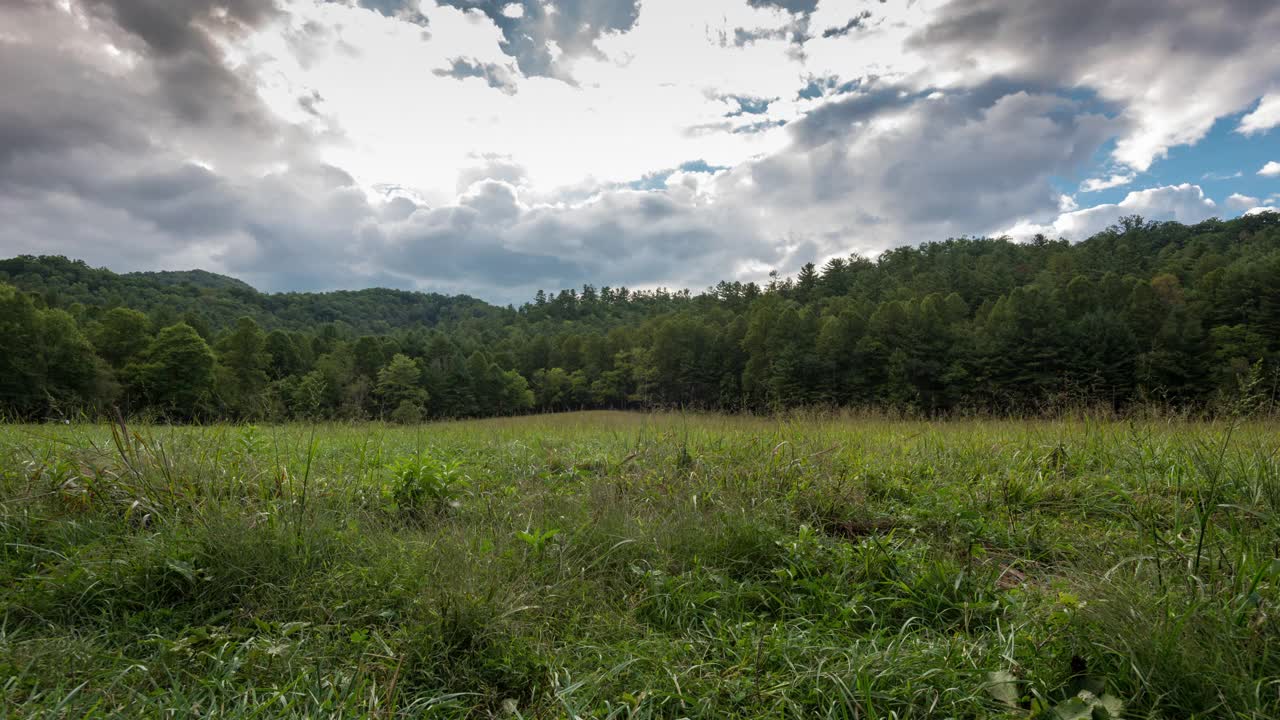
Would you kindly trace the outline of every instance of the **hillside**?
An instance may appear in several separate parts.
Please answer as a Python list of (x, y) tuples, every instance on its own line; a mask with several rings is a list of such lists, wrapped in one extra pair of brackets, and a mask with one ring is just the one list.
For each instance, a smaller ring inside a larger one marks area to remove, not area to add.
[(231, 326), (241, 317), (250, 317), (267, 329), (301, 330), (330, 322), (341, 322), (356, 334), (381, 333), (412, 327), (433, 327), (472, 318), (496, 317), (506, 312), (475, 298), (374, 288), (365, 290), (318, 293), (262, 293), (241, 280), (201, 270), (127, 273), (120, 274), (60, 256), (23, 256), (0, 261), (0, 282), (7, 282), (24, 291), (38, 294), (46, 305), (65, 308), (75, 304), (103, 307), (125, 306), (158, 316), (161, 327), (184, 317), (215, 331)]
[(495, 307), (474, 298), (381, 289), (319, 293), (265, 294), (238, 281), (203, 272), (118, 274), (59, 257), (22, 257), (0, 262), (0, 299), (13, 323), (0, 345), (0, 399), (8, 412), (27, 417), (116, 406), (186, 418), (392, 417), (464, 417), (579, 408), (668, 407), (766, 411), (813, 405), (890, 407), (925, 414), (971, 411), (1034, 413), (1083, 404), (1120, 409), (1150, 403), (1202, 409), (1275, 399), (1280, 339), (1280, 214), (1262, 214), (1189, 226), (1130, 218), (1079, 244), (1040, 237), (1026, 244), (1003, 239), (961, 238), (890, 250), (874, 259), (854, 256), (803, 267), (796, 277), (757, 283), (723, 282), (699, 294), (590, 286), (543, 294), (517, 309)]

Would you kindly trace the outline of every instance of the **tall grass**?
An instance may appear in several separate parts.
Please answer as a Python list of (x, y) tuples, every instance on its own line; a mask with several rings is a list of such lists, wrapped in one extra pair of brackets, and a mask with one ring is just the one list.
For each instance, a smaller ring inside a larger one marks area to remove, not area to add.
[(0, 427), (0, 713), (7, 717), (689, 717), (974, 718), (983, 717), (1280, 717), (1280, 560), (1280, 439), (1268, 423), (1194, 423), (1182, 419), (926, 422), (829, 415), (778, 419), (604, 412), (402, 427), (367, 424), (175, 427), (115, 424)]

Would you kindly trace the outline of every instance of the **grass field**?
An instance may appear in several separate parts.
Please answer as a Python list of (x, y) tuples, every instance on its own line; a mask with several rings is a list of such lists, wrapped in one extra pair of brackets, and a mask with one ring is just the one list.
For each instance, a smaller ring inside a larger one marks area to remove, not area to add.
[(0, 688), (6, 717), (553, 717), (672, 718), (1280, 717), (1280, 435), (1267, 423), (890, 421), (850, 418), (775, 420), (705, 416), (586, 413), (398, 428), (378, 424), (260, 427), (7, 426), (0, 428)]

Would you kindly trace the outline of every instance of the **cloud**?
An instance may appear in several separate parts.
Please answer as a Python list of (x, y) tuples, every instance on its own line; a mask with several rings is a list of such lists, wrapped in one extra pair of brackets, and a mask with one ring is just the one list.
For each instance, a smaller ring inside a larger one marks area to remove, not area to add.
[(836, 95), (850, 92), (860, 87), (864, 81), (862, 77), (843, 83), (838, 76), (832, 75), (817, 77), (810, 75), (807, 79), (806, 85), (797, 92), (797, 99), (806, 100), (814, 100), (830, 95)]
[(845, 137), (855, 125), (865, 122), (888, 110), (907, 107), (920, 98), (922, 94), (894, 84), (871, 83), (859, 92), (819, 106), (792, 125), (792, 133), (798, 146), (809, 147)]
[(454, 58), (449, 68), (436, 69), (432, 71), (436, 76), (445, 77), (451, 77), (456, 79), (481, 78), (492, 88), (497, 89), (508, 95), (514, 95), (518, 90), (510, 70), (502, 66), (492, 63), (483, 63), (472, 59), (460, 58)]
[(248, 132), (266, 136), (273, 132), (273, 120), (259, 99), (251, 70), (231, 62), (222, 48), (222, 42), (242, 37), (276, 19), (281, 12), (274, 2), (249, 0), (84, 0), (83, 5), (112, 42), (142, 55), (148, 60), (148, 80), (155, 85), (156, 93), (182, 123), (199, 126), (219, 126), (235, 132)]
[(1268, 161), (1262, 168), (1257, 171), (1257, 175), (1267, 177), (1275, 177), (1280, 176), (1280, 162), (1274, 161)]
[(754, 134), (763, 133), (776, 128), (786, 127), (786, 120), (776, 119), (778, 120), (769, 120), (759, 121), (736, 127), (730, 131), (734, 134)]
[(1221, 181), (1239, 178), (1243, 176), (1243, 171), (1227, 172), (1220, 172), (1212, 171), (1206, 173), (1201, 176), (1201, 180), (1210, 181)]
[(601, 58), (603, 54), (596, 42), (607, 33), (625, 33), (635, 26), (640, 10), (639, 0), (438, 0), (439, 4), (484, 15), (501, 30), (503, 37), (501, 44), (503, 52), (515, 59), (520, 72), (529, 77), (551, 77), (573, 83), (570, 71), (571, 60), (581, 56)]
[(387, 17), (393, 17), (425, 27), (429, 24), (428, 18), (419, 10), (420, 0), (357, 0), (357, 6), (377, 12)]
[(1247, 135), (1251, 135), (1264, 132), (1280, 125), (1280, 93), (1269, 93), (1261, 98), (1256, 108), (1242, 118), (1235, 132)]
[(806, 17), (791, 21), (781, 27), (748, 29), (744, 27), (738, 27), (734, 29), (733, 45), (740, 48), (748, 46), (760, 41), (786, 41), (793, 45), (792, 57), (796, 59), (803, 59), (803, 44), (809, 40), (808, 28), (810, 23)]
[(727, 117), (737, 117), (746, 114), (757, 115), (767, 113), (770, 105), (778, 98), (767, 98), (742, 95), (723, 95), (718, 98), (733, 103), (738, 107), (724, 115)]
[[(10, 98), (21, 89), (24, 102), (0, 104), (0, 247), (4, 254), (60, 252), (120, 270), (202, 268), (232, 274), (266, 290), (327, 289), (381, 284), (475, 294), (492, 300), (519, 302), (539, 287), (565, 287), (590, 282), (633, 286), (704, 286), (732, 273), (740, 261), (777, 265), (786, 252), (740, 217), (732, 205), (716, 206), (703, 193), (699, 181), (721, 169), (693, 161), (670, 173), (660, 189), (640, 192), (624, 188), (599, 189), (578, 200), (530, 190), (526, 170), (511, 158), (493, 154), (474, 156), (458, 174), (457, 196), (432, 206), (397, 187), (370, 194), (348, 172), (319, 160), (308, 135), (254, 104), (263, 124), (231, 123), (215, 114), (192, 123), (171, 107), (167, 86), (155, 81), (157, 69), (166, 67), (170, 56), (140, 47), (136, 58), (118, 58), (101, 40), (126, 38), (112, 14), (84, 26), (74, 15), (51, 6), (0, 7), (0, 26), (33, 28), (23, 36), (0, 34), (0, 91)], [(230, 62), (198, 35), (185, 49), (172, 39), (163, 53), (205, 52), (205, 59)], [(231, 73), (252, 88), (252, 76)]]
[(790, 45), (786, 55), (793, 60), (801, 61), (805, 59), (804, 45), (812, 38), (810, 31), (811, 19), (818, 6), (818, 0), (747, 0), (747, 6), (760, 10), (770, 10), (783, 17), (782, 24), (773, 26), (759, 26), (752, 28), (741, 26), (736, 27), (733, 32), (733, 46), (741, 48), (746, 47), (761, 41), (783, 41)]
[(702, 174), (711, 175), (730, 169), (726, 166), (712, 166), (702, 159), (684, 162), (677, 167), (647, 173), (640, 179), (627, 184), (624, 186), (633, 190), (659, 190), (667, 187), (669, 180), (676, 175)]
[(872, 255), (895, 246), (968, 234), (994, 232), (1006, 227), (1010, 216), (1057, 214), (1062, 198), (1054, 180), (1078, 171), (1114, 132), (1114, 120), (1087, 111), (1079, 101), (1044, 93), (1009, 91), (1007, 84), (998, 90), (985, 86), (902, 101), (897, 88), (889, 88), (875, 101), (863, 99), (853, 106), (830, 103), (791, 125), (792, 145), (784, 151), (742, 164), (717, 176), (711, 186), (717, 202), (734, 205), (767, 233), (782, 238), (789, 251), (783, 270), (791, 271), (803, 261), (852, 251)]
[(1218, 215), (1219, 207), (1206, 196), (1198, 185), (1185, 183), (1180, 185), (1166, 186), (1131, 192), (1119, 203), (1104, 204), (1061, 214), (1050, 224), (1019, 223), (1004, 233), (1017, 238), (1026, 238), (1038, 233), (1054, 237), (1063, 237), (1075, 241), (1083, 240), (1106, 229), (1125, 216), (1140, 215), (1148, 220), (1172, 220), (1191, 225)]
[(856, 15), (841, 26), (831, 27), (823, 31), (822, 37), (828, 39), (838, 37), (842, 37), (863, 26), (866, 20), (872, 17), (872, 12), (864, 10), (861, 14)]
[(529, 206), (520, 201), (518, 190), (499, 181), (479, 182), (450, 206), (419, 209), (401, 222), (368, 227), (360, 253), (367, 259), (368, 271), (395, 275), (410, 284), (439, 288), (482, 288), (482, 296), (516, 302), (528, 298), (538, 287), (571, 287), (587, 282), (612, 285), (702, 287), (714, 283), (745, 258), (767, 263), (778, 260), (779, 250), (727, 210), (693, 203), (666, 192), (615, 190), (602, 192), (581, 203)]
[(1225, 204), (1232, 209), (1243, 211), (1260, 205), (1262, 201), (1255, 197), (1248, 196), (1238, 193), (1234, 193), (1227, 197)]
[(1079, 190), (1082, 192), (1094, 192), (1126, 185), (1132, 182), (1137, 176), (1133, 173), (1121, 173), (1119, 174), (1113, 174), (1109, 177), (1105, 178), (1090, 178), (1081, 183)]
[(1118, 105), (1126, 125), (1111, 154), (1115, 161), (1142, 172), (1172, 147), (1196, 142), (1205, 136), (1217, 118), (1245, 108), (1280, 80), (1280, 45), (1273, 41), (1280, 29), (1280, 4), (1255, 0), (1225, 0), (1208, 4), (1197, 0), (1167, 0), (1158, 4), (1136, 0), (1083, 0), (1079, 2), (1012, 2), (1008, 0), (952, 0), (908, 44), (928, 57), (939, 74), (959, 74), (971, 78), (1011, 72), (1059, 87), (1089, 88), (1105, 101)]
[[(358, 287), (377, 282), (520, 302), (537, 289), (593, 284), (701, 287), (722, 279), (757, 279), (770, 268), (790, 273), (807, 260), (1011, 228), (1079, 236), (1128, 214), (1187, 220), (1275, 203), (1237, 194), (1216, 205), (1194, 184), (1133, 191), (1120, 202), (1078, 209), (1061, 191), (1062, 178), (1084, 178), (1082, 194), (1132, 182), (1141, 156), (1193, 138), (1203, 118), (1249, 111), (1250, 127), (1262, 125), (1278, 62), (1261, 38), (1274, 19), (1270, 4), (1260, 3), (1249, 23), (1234, 0), (1218, 16), (1185, 0), (1171, 0), (1189, 19), (1136, 0), (1089, 0), (1098, 21), (1039, 4), (970, 0), (882, 5), (883, 22), (850, 24), (848, 6), (833, 2), (644, 0), (625, 0), (411, 1), (74, 0), (66, 11), (53, 1), (0, 4), (0, 95), (22, 101), (0, 104), (0, 251), (61, 252), (120, 269), (201, 267), (227, 272), (270, 290)], [(412, 23), (415, 11), (432, 27), (429, 43)], [(1154, 35), (1113, 32), (1140, 22)], [(1228, 43), (1226, 17), (1242, 24)], [(1118, 153), (1098, 168), (1099, 152)], [(1185, 86), (1174, 103), (1170, 82)], [(1187, 61), (1167, 50), (1187, 47)]]
[(789, 13), (797, 15), (808, 15), (813, 13), (816, 9), (818, 4), (818, 0), (747, 0), (748, 5), (755, 8), (773, 8), (783, 10)]
[(483, 180), (498, 180), (516, 187), (524, 186), (527, 182), (528, 174), (525, 168), (508, 156), (488, 154), (473, 158), (474, 163), (459, 169), (456, 190), (459, 195), (465, 192), (474, 184)]
[(0, 104), (0, 184), (48, 182), (55, 174), (66, 174), (75, 187), (120, 168), (132, 168), (164, 157), (171, 167), (197, 159), (227, 168), (267, 167), (290, 158), (308, 156), (312, 138), (308, 129), (283, 122), (261, 102), (252, 72), (229, 61), (218, 44), (276, 16), (264, 3), (235, 4), (216, 12), (213, 3), (164, 3), (152, 13), (137, 3), (121, 3), (121, 9), (98, 1), (88, 8), (61, 9), (52, 4), (32, 3), (0, 8), (0, 26), (22, 28), (23, 32), (0, 35), (0, 93), (23, 101)]

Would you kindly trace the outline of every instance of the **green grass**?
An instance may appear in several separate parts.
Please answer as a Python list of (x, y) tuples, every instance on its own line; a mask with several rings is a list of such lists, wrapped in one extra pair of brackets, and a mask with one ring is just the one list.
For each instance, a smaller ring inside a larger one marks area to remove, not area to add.
[(5, 717), (374, 717), (849, 718), (1106, 717), (1099, 698), (1135, 718), (1280, 718), (1280, 439), (1271, 423), (1195, 424), (1178, 421), (895, 422), (854, 418), (761, 419), (702, 416), (583, 413), (402, 428), (375, 424), (259, 427), (4, 426), (0, 428), (0, 711)]

